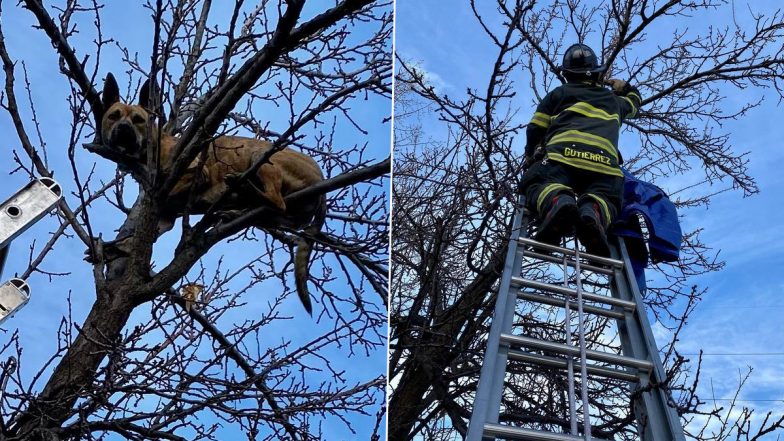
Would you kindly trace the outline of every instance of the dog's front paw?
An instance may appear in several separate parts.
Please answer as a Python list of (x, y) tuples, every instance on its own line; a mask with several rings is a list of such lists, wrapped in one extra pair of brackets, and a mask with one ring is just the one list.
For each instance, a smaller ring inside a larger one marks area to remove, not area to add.
[(91, 264), (95, 264), (101, 260), (102, 260), (103, 249), (104, 243), (101, 238), (93, 238), (94, 246), (92, 249), (88, 248), (84, 253), (84, 257), (83, 260)]
[(236, 172), (230, 172), (232, 173), (227, 173), (224, 178), (225, 183), (230, 187), (234, 187), (239, 184), (238, 183), (242, 175), (242, 173)]
[(84, 260), (89, 263), (94, 264), (102, 260), (108, 262), (131, 255), (122, 247), (122, 242), (124, 239), (105, 242), (100, 238), (95, 238), (95, 246), (93, 252), (89, 249), (86, 250)]

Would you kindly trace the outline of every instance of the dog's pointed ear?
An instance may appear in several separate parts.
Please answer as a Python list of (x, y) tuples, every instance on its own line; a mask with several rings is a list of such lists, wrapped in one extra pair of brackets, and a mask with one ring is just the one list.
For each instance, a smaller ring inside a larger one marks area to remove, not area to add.
[(149, 101), (150, 95), (150, 82), (148, 78), (142, 85), (139, 91), (138, 102), (139, 105), (145, 108), (148, 108)]
[[(151, 83), (148, 78), (142, 85), (139, 91), (138, 104), (145, 109), (149, 109), (155, 112), (159, 112), (160, 96), (160, 89), (156, 82)], [(152, 102), (150, 100), (152, 92)]]
[(104, 86), (102, 96), (102, 102), (104, 111), (108, 109), (111, 105), (119, 101), (120, 101), (119, 87), (112, 73), (108, 73), (104, 83)]

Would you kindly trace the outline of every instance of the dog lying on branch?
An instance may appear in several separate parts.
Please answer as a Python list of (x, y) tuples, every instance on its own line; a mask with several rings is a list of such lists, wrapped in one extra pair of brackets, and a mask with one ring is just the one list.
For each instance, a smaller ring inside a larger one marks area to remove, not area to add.
[[(311, 237), (320, 232), (326, 216), (326, 199), (324, 195), (287, 205), (283, 197), (322, 181), (323, 175), (317, 162), (308, 155), (286, 148), (269, 154), (274, 145), (267, 141), (235, 136), (220, 136), (209, 142), (205, 152), (196, 157), (170, 191), (163, 207), (158, 229), (160, 235), (171, 229), (177, 217), (187, 214), (200, 215), (218, 209), (222, 212), (236, 214), (265, 205), (277, 208), (282, 214), (273, 218), (260, 220), (253, 225), (260, 228), (281, 227), (303, 231), (304, 235), (298, 241), (294, 260), (296, 289), (305, 309), (312, 314), (312, 307), (307, 287), (309, 259), (313, 243)], [(102, 146), (88, 145), (87, 148), (131, 171), (137, 180), (147, 179), (150, 172), (146, 172), (148, 146), (158, 152), (160, 168), (165, 174), (175, 160), (174, 155), (178, 139), (165, 133), (159, 133), (156, 124), (150, 124), (150, 84), (147, 80), (139, 91), (139, 103), (134, 105), (121, 102), (117, 82), (112, 74), (108, 74), (104, 86), (102, 98), (104, 110), (101, 127)], [(240, 183), (240, 176), (261, 160), (261, 165), (245, 180)], [(121, 238), (115, 245), (122, 252)]]

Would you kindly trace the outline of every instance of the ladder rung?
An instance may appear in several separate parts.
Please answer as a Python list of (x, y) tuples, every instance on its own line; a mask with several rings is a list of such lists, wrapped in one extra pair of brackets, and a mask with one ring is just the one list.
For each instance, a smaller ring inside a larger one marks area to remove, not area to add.
[[(517, 296), (520, 299), (543, 304), (565, 308), (566, 299), (540, 295), (522, 291), (518, 291)], [(583, 310), (588, 313), (615, 319), (624, 319), (624, 313), (620, 311), (587, 305), (583, 305)]]
[[(562, 264), (564, 259), (550, 255), (538, 253), (527, 249), (523, 249), (523, 255), (558, 264)], [(579, 268), (586, 270), (609, 275), (614, 275), (614, 269), (581, 263)], [(576, 266), (576, 262), (572, 259), (567, 259), (567, 265), (574, 267)]]
[(507, 439), (531, 441), (584, 441), (583, 437), (565, 434), (560, 434), (510, 426), (506, 425), (491, 423), (485, 423), (483, 436), (492, 436)]
[[(539, 365), (561, 369), (566, 369), (568, 365), (566, 358), (557, 357), (553, 357), (516, 350), (509, 350), (508, 355), (510, 359)], [(636, 372), (616, 369), (587, 364), (586, 368), (587, 374), (617, 379), (634, 383), (640, 380)], [(574, 369), (578, 371), (581, 367), (581, 362), (574, 361)]]
[[(554, 352), (564, 355), (580, 357), (580, 350), (574, 346), (527, 337), (502, 333), (500, 338), (501, 342), (532, 348)], [(586, 350), (586, 358), (597, 361), (606, 362), (627, 367), (635, 368), (647, 372), (652, 371), (652, 364), (650, 361), (594, 350)]]
[(30, 288), (23, 279), (13, 278), (0, 286), (0, 323), (11, 316), (17, 311), (26, 305), (30, 297)]
[(44, 216), (61, 198), (62, 191), (59, 185), (52, 179), (44, 177), (33, 181), (12, 196), (0, 205), (0, 248), (4, 247), (12, 240)]
[[(573, 297), (577, 297), (577, 290), (573, 289), (532, 280), (516, 277), (512, 277), (512, 286), (517, 285), (536, 289), (544, 291), (548, 291)], [(634, 302), (596, 294), (583, 292), (581, 297), (585, 300), (623, 308), (631, 312), (636, 308)]]
[[(528, 238), (519, 238), (518, 242), (522, 244), (554, 252), (557, 252), (569, 255), (574, 255), (574, 250), (544, 243), (535, 241)], [(580, 257), (584, 258), (593, 262), (605, 265), (619, 268), (623, 268), (623, 262), (620, 260), (604, 257), (586, 253), (580, 253)]]

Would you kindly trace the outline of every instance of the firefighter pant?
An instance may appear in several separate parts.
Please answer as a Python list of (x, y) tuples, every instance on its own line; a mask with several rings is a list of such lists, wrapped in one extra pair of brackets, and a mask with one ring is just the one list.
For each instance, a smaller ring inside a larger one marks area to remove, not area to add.
[(615, 176), (581, 169), (555, 161), (536, 161), (525, 173), (521, 183), (521, 190), (525, 196), (527, 206), (540, 217), (544, 215), (541, 211), (547, 207), (547, 202), (555, 195), (561, 192), (573, 193), (578, 201), (578, 205), (591, 199), (599, 203), (608, 226), (615, 219), (621, 208), (624, 177)]

